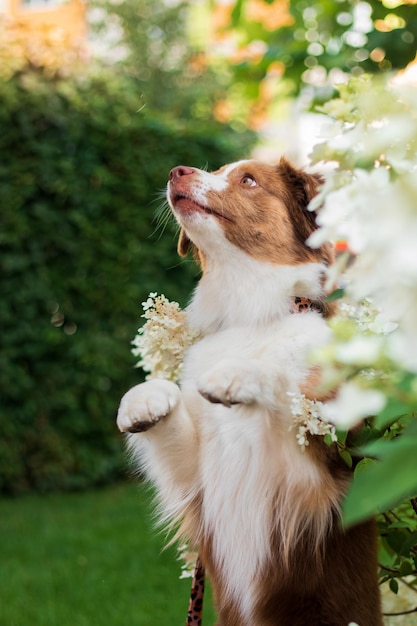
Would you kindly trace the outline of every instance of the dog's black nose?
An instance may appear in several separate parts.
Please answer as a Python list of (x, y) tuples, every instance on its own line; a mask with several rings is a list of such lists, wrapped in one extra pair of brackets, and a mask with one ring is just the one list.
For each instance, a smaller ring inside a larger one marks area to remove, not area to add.
[(169, 178), (171, 181), (174, 180), (181, 178), (181, 177), (193, 174), (195, 172), (195, 168), (190, 167), (186, 166), (177, 166), (170, 171)]

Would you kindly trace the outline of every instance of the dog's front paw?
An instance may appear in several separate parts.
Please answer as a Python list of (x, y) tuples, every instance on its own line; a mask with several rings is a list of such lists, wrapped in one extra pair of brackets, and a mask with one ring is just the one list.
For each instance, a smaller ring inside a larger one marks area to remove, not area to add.
[(210, 402), (215, 403), (220, 403), (230, 408), (233, 404), (251, 404), (260, 398), (261, 394), (261, 385), (259, 369), (253, 364), (243, 363), (236, 359), (225, 359), (201, 377), (197, 385), (199, 393)]
[(180, 398), (180, 392), (178, 387), (172, 382), (160, 379), (153, 379), (141, 384), (137, 385), (128, 391), (123, 397), (120, 404), (117, 417), (117, 424), (120, 431), (134, 433), (145, 432), (154, 426), (173, 411), (179, 402)]

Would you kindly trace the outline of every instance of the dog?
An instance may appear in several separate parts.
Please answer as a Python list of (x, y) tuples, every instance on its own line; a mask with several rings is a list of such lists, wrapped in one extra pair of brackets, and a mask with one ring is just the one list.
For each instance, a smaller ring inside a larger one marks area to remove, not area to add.
[(329, 340), (328, 318), (335, 313), (334, 304), (326, 301), (325, 273), (334, 260), (330, 243), (314, 250), (305, 243), (316, 227), (316, 215), (307, 208), (322, 182), (321, 176), (305, 172), (283, 158), (274, 166), (251, 160), (238, 161), (211, 173), (193, 167), (177, 166), (170, 173), (166, 197), (180, 228), (178, 250), (181, 257), (191, 251), (203, 272), (187, 310), (188, 322), (200, 337), (186, 353), (180, 387), (167, 380), (151, 379), (128, 390), (121, 402), (117, 418), (120, 431), (128, 434), (128, 446), (136, 461), (157, 489), (163, 520), (179, 528), (178, 534), (197, 546), (211, 582), (220, 626), (346, 626), (353, 621), (361, 626), (382, 626), (377, 574), (376, 530), (372, 521), (344, 530), (340, 523), (340, 505), (350, 480), (350, 471), (340, 458), (335, 444), (329, 446), (318, 436), (309, 436), (309, 444), (303, 452), (291, 427), (290, 394), (303, 394), (309, 399), (326, 400), (319, 392), (320, 370), (309, 362), (309, 355)]

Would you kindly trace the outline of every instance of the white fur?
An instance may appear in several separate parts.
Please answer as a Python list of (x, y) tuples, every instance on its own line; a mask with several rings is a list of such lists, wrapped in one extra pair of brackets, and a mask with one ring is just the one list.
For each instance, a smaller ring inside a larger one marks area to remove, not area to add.
[[(220, 173), (212, 173), (202, 170), (195, 169), (196, 176), (193, 188), (193, 196), (196, 202), (205, 207), (208, 207), (207, 196), (208, 191), (224, 192), (227, 188), (229, 183), (229, 174), (235, 169), (244, 163), (249, 162), (248, 160), (242, 160), (225, 166)], [(167, 194), (168, 200), (170, 195), (170, 184), (168, 181)]]
[[(207, 259), (207, 269), (195, 292), (188, 309), (189, 323), (204, 335), (186, 354), (180, 394), (174, 383), (152, 380), (136, 387), (123, 398), (119, 411), (118, 426), (124, 432), (137, 421), (150, 420), (159, 422), (146, 433), (129, 435), (129, 446), (159, 490), (164, 518), (177, 520), (186, 515), (195, 498), (201, 498), (201, 516), (192, 538), (196, 542), (206, 535), (213, 536), (214, 558), (222, 572), (225, 587), (241, 608), (242, 617), (249, 626), (257, 592), (257, 576), (271, 557), (270, 546), (271, 529), (276, 528), (296, 540), (305, 523), (316, 523), (318, 536), (327, 527), (334, 494), (329, 493), (329, 510), (324, 512), (311, 496), (322, 480), (322, 476), (309, 455), (302, 453), (290, 428), (291, 421), (287, 391), (297, 391), (308, 373), (306, 359), (308, 352), (326, 342), (329, 332), (325, 322), (316, 311), (293, 316), (288, 314), (288, 298), (297, 295), (316, 298), (322, 295), (321, 279), (324, 269), (322, 265), (313, 263), (294, 266), (278, 266), (253, 259), (229, 242), (214, 216), (198, 213), (187, 220), (187, 231), (192, 240), (203, 249)], [(202, 182), (216, 180), (220, 190), (232, 167), (225, 169), (221, 176), (202, 173)], [(301, 494), (296, 504), (290, 499), (294, 492)]]
[(212, 191), (220, 192), (226, 190), (228, 185), (228, 178), (230, 173), (237, 167), (246, 162), (243, 160), (231, 164), (225, 167), (220, 174), (215, 174), (202, 170), (198, 170), (198, 183), (194, 189), (194, 194), (196, 201), (206, 206), (206, 196), (207, 192)]
[(281, 317), (288, 313), (288, 301), (291, 296), (303, 295), (316, 300), (323, 292), (320, 279), (325, 270), (324, 265), (313, 263), (296, 266), (278, 266), (257, 261), (238, 249), (225, 238), (220, 228), (217, 237), (218, 245), (208, 246), (205, 252), (210, 262), (210, 268), (199, 282), (188, 310), (190, 325), (204, 332), (239, 326), (261, 326)]

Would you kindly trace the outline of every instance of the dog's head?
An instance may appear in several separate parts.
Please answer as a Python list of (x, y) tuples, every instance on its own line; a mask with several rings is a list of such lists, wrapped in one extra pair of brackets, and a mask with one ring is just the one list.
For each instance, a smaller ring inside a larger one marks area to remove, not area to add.
[(223, 167), (211, 173), (191, 167), (179, 166), (171, 170), (167, 194), (169, 203), (181, 229), (178, 247), (179, 255), (186, 255), (190, 247), (204, 268), (207, 258), (216, 253), (219, 240), (225, 239), (255, 259), (279, 265), (296, 265), (302, 263), (317, 262), (328, 265), (334, 260), (331, 246), (325, 245), (318, 249), (313, 249), (306, 245), (306, 240), (317, 227), (315, 213), (306, 209), (310, 201), (316, 194), (318, 187), (323, 181), (319, 175), (307, 173), (293, 166), (283, 157), (275, 167), (252, 160), (240, 161)]

